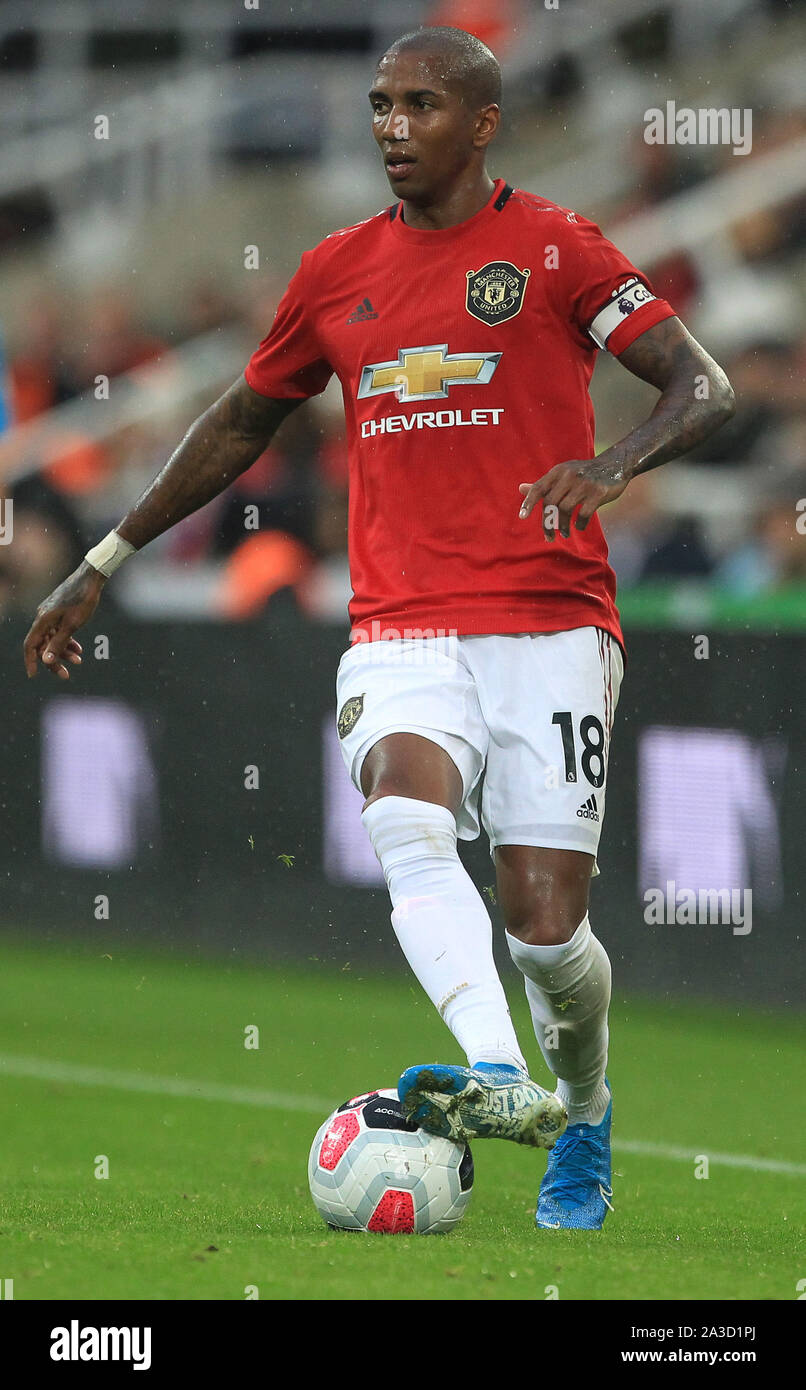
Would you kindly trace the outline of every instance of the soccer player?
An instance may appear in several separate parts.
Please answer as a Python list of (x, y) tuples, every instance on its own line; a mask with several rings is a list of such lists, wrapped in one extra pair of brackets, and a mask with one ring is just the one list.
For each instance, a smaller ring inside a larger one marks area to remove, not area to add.
[[(600, 1228), (611, 1202), (609, 1085), (606, 1072), (611, 965), (588, 920), (588, 897), (603, 818), (611, 727), (623, 670), (623, 640), (597, 508), (619, 496), (633, 478), (698, 444), (733, 413), (733, 395), (726, 377), (635, 267), (586, 218), (487, 173), (485, 157), (500, 121), (500, 69), (490, 49), (463, 30), (434, 27), (404, 35), (381, 57), (369, 95), (373, 131), (395, 199), (391, 206), (304, 252), (271, 327), (238, 381), (197, 420), (156, 479), (118, 525), (40, 607), (25, 644), (26, 671), (34, 676), (39, 659), (62, 680), (82, 657), (74, 632), (92, 615), (107, 578), (122, 560), (221, 492), (260, 455), (285, 416), (338, 375), (344, 397), (350, 461), (351, 642), (337, 673), (338, 730), (346, 766), (365, 798), (363, 820), (390, 888), (394, 932), (413, 970), (467, 1058), (467, 1066), (435, 1063), (410, 1067), (399, 1080), (399, 1096), (416, 1123), (439, 1135), (504, 1138), (551, 1150), (536, 1206), (538, 1226)], [(523, 976), (540, 1051), (556, 1081), (556, 1095), (530, 1079), (493, 959), (491, 919), (457, 852), (457, 840), (477, 837), (480, 817), (490, 842), (510, 955)], [(660, 393), (649, 420), (595, 458), (589, 383), (598, 350), (606, 350)]]

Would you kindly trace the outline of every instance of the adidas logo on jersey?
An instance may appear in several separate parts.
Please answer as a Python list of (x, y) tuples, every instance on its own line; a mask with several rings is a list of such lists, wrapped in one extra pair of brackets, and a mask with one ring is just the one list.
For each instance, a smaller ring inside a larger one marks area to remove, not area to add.
[(351, 315), (346, 321), (347, 325), (377, 318), (378, 314), (374, 309), (368, 296), (358, 305)]
[(598, 822), (600, 817), (595, 796), (591, 795), (583, 805), (579, 807), (576, 813), (577, 817), (592, 820)]

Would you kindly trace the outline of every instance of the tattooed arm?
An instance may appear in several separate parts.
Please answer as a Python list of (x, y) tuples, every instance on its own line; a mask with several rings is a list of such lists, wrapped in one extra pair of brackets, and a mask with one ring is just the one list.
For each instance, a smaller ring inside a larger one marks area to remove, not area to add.
[(165, 466), (115, 529), (121, 537), (138, 549), (214, 498), (256, 461), (285, 417), (303, 401), (299, 399), (279, 400), (265, 397), (252, 390), (242, 376), (203, 414), (196, 420)]
[[(170, 459), (115, 530), (137, 550), (213, 499), (256, 461), (285, 417), (303, 401), (267, 398), (253, 391), (242, 376), (193, 424)], [(41, 604), (24, 644), (25, 667), (29, 677), (36, 675), (38, 659), (62, 679), (70, 679), (66, 663), (81, 664), (81, 647), (72, 634), (92, 616), (105, 583), (105, 576), (85, 561)]]
[[(720, 427), (734, 412), (734, 394), (725, 373), (688, 332), (678, 318), (670, 316), (638, 337), (617, 359), (634, 374), (662, 391), (647, 421), (593, 460), (571, 460), (555, 466), (536, 483), (519, 485), (522, 499), (519, 517), (528, 518), (538, 499), (543, 499), (543, 523), (546, 540), (553, 541), (557, 530), (568, 538), (573, 511), (579, 507), (574, 525), (583, 531), (596, 508), (620, 496), (631, 479), (685, 453)], [(546, 513), (550, 505), (556, 506), (557, 513)]]

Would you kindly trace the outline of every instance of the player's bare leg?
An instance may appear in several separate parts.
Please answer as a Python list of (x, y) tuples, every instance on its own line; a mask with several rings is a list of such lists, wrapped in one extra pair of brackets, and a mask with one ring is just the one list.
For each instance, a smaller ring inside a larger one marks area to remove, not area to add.
[(364, 760), (361, 772), (361, 784), (365, 797), (364, 809), (381, 798), (392, 795), (424, 800), (444, 807), (456, 815), (462, 798), (462, 779), (456, 764), (443, 748), (431, 740), (409, 732), (389, 734), (374, 744)]
[(404, 732), (387, 735), (375, 744), (364, 761), (360, 779), (366, 799), (363, 819), (384, 871), (393, 905), (392, 922), (405, 957), (468, 1058), (468, 1068), (435, 1063), (407, 1069), (398, 1088), (405, 1109), (421, 1127), (454, 1138), (502, 1137), (547, 1148), (562, 1130), (566, 1118), (559, 1102), (529, 1079), (492, 954), (492, 925), (481, 897), (461, 863), (456, 849), (456, 817), (464, 791), (458, 768), (444, 748), (419, 735)]
[(588, 894), (594, 856), (576, 851), (528, 846), (499, 846), (495, 852), (499, 900), (505, 919), (510, 953), (524, 976), (537, 1040), (549, 1068), (558, 1078), (557, 1092), (569, 1114), (568, 1129), (553, 1150), (541, 1188), (536, 1220), (539, 1226), (600, 1228), (611, 1204), (610, 1131), (612, 1108), (605, 1072), (608, 1040), (607, 1012), (610, 998), (610, 964), (603, 946), (592, 934), (588, 918)]

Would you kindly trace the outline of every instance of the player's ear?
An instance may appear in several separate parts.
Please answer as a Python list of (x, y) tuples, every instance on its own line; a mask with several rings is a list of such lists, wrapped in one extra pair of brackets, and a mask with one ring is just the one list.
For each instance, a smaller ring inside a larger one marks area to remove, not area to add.
[(479, 148), (485, 148), (495, 137), (498, 131), (500, 123), (500, 109), (497, 104), (491, 103), (481, 109), (477, 115), (474, 136), (474, 147)]

